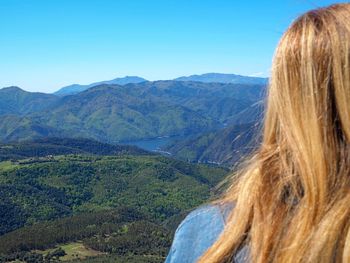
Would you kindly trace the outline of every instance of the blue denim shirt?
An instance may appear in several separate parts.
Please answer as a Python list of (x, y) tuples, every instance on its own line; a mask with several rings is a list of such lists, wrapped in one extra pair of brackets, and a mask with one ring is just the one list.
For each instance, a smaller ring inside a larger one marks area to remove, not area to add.
[[(191, 263), (196, 262), (199, 258), (216, 240), (224, 228), (226, 219), (230, 211), (234, 208), (234, 204), (218, 205), (209, 204), (200, 207), (191, 212), (181, 223), (176, 230), (173, 242), (167, 257), (164, 263)], [(237, 254), (234, 259), (234, 262), (240, 263), (244, 263), (248, 262), (248, 248), (244, 246)]]

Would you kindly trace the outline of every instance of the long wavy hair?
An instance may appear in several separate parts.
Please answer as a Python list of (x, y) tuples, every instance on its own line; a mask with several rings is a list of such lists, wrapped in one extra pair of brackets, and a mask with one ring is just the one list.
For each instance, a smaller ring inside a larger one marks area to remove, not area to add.
[(225, 229), (218, 239), (199, 260), (200, 263), (230, 262), (236, 252), (246, 244), (250, 250), (249, 262), (260, 263), (275, 262), (292, 263), (309, 262), (350, 262), (350, 99), (350, 4), (344, 3), (309, 11), (295, 20), (282, 37), (275, 52), (269, 84), (262, 138), (261, 144), (238, 175), (234, 176), (231, 186), (219, 202), (235, 202), (235, 207), (228, 219)]

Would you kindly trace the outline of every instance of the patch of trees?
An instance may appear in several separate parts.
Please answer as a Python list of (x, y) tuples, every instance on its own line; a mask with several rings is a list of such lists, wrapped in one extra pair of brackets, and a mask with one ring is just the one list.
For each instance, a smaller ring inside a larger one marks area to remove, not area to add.
[(71, 263), (82, 263), (80, 262), (89, 263), (163, 263), (166, 257), (154, 255), (135, 255), (129, 254), (131, 255), (120, 256), (122, 255), (108, 255), (96, 257), (91, 257), (83, 260), (79, 259), (73, 260), (69, 262)]
[(100, 235), (108, 235), (120, 229), (123, 224), (147, 218), (142, 213), (130, 207), (122, 207), (117, 209), (92, 213), (87, 213), (46, 222), (42, 222), (15, 230), (0, 237), (0, 253), (5, 254), (9, 254), (20, 251), (43, 250), (54, 246), (57, 244), (80, 240), (99, 234)]
[(31, 157), (42, 157), (58, 155), (77, 154), (110, 155), (122, 155), (126, 154), (137, 155), (152, 155), (152, 153), (133, 146), (125, 145), (115, 145), (104, 143), (89, 139), (81, 138), (57, 138), (53, 137), (51, 138), (44, 138), (31, 141), (20, 142), (5, 144), (0, 144), (0, 161), (9, 160), (15, 161), (21, 159)]
[[(228, 173), (226, 169), (190, 164), (169, 158), (148, 155), (138, 156), (127, 155), (117, 156), (66, 155), (57, 158), (58, 162), (9, 165), (0, 172), (0, 254), (9, 255), (19, 252), (29, 252), (37, 249), (42, 250), (54, 247), (60, 244), (81, 241), (89, 247), (121, 257), (126, 260), (128, 256), (137, 257), (138, 261), (131, 262), (163, 262), (174, 230), (184, 214), (210, 197), (212, 188)], [(153, 261), (146, 261), (151, 257)]]
[(44, 250), (55, 246), (59, 244), (82, 240), (84, 245), (95, 250), (118, 256), (127, 260), (121, 262), (163, 262), (171, 243), (172, 233), (164, 227), (150, 221), (145, 215), (134, 209), (127, 207), (122, 207), (111, 211), (104, 211), (84, 214), (56, 220), (51, 222), (39, 223), (35, 225), (19, 229), (4, 235), (0, 237), (0, 262), (5, 262), (18, 259), (27, 262), (36, 262), (40, 263), (55, 262), (61, 257), (65, 255), (65, 251), (59, 248), (50, 252), (44, 256), (33, 252), (33, 250)]
[(66, 255), (65, 251), (61, 248), (57, 248), (46, 255), (44, 256), (41, 254), (33, 252), (21, 251), (6, 255), (0, 255), (0, 263), (10, 262), (19, 260), (28, 263), (47, 263), (58, 262), (60, 261), (60, 257), (62, 257)]
[(94, 236), (88, 239), (84, 240), (84, 244), (96, 250), (120, 255), (126, 255), (131, 253), (137, 255), (146, 255), (144, 254), (165, 256), (171, 244), (171, 238), (170, 231), (161, 226), (145, 220), (132, 222), (124, 225), (115, 232), (108, 235), (100, 235)]
[[(127, 205), (141, 210), (159, 223), (174, 215), (200, 204), (210, 196), (210, 188), (220, 181), (226, 173), (225, 169), (212, 168), (190, 164), (184, 162), (158, 156), (89, 156), (80, 155), (60, 157), (59, 162), (51, 163), (39, 163), (13, 166), (13, 168), (0, 171), (0, 205), (0, 209), (4, 212), (0, 222), (0, 235), (22, 226), (48, 220), (53, 220), (75, 214)], [(13, 220), (7, 220), (5, 215), (14, 215)]]

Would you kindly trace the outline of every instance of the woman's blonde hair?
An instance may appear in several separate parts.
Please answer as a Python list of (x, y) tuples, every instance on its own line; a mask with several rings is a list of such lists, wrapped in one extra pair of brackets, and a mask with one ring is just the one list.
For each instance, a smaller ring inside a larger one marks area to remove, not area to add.
[(294, 263), (305, 262), (350, 262), (350, 81), (350, 4), (336, 4), (325, 8), (316, 9), (306, 13), (293, 22), (281, 39), (275, 53), (268, 92), (262, 143), (244, 170), (234, 180), (221, 202), (234, 201), (236, 205), (229, 218), (225, 229), (214, 245), (209, 248), (198, 262), (209, 263), (230, 261), (235, 253), (244, 245), (248, 245), (250, 252), (249, 262), (261, 263), (272, 262)]

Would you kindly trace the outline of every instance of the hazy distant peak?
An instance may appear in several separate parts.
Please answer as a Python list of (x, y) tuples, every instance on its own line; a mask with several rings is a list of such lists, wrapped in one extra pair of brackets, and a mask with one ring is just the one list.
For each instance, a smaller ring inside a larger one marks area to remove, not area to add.
[[(235, 74), (215, 73), (204, 73), (206, 74), (197, 75), (185, 76), (177, 78), (173, 80), (163, 80), (163, 82), (180, 81), (190, 81), (208, 83), (220, 83), (243, 84), (252, 84), (265, 85), (268, 79), (259, 77), (244, 76)], [(102, 84), (112, 85), (113, 84), (122, 85), (133, 84), (137, 84), (143, 82), (149, 82), (145, 79), (137, 76), (124, 76), (126, 77), (111, 79), (113, 80), (103, 81), (97, 82), (86, 85), (73, 84), (62, 88), (53, 94), (63, 96), (76, 94), (86, 90), (92, 87), (98, 86)], [(154, 83), (159, 81), (151, 81)]]
[(8, 86), (10, 87), (5, 87), (1, 89), (0, 90), (1, 91), (11, 92), (12, 91), (20, 91), (25, 92), (25, 91), (17, 86)]
[(241, 84), (266, 84), (267, 82), (267, 78), (255, 77), (245, 76), (233, 74), (217, 73), (204, 73), (206, 74), (185, 76), (174, 79), (174, 80), (179, 81), (188, 81), (209, 82), (226, 83)]
[(62, 88), (55, 92), (54, 94), (61, 96), (76, 94), (92, 87), (98, 86), (102, 84), (111, 84), (124, 85), (132, 83), (139, 83), (147, 81), (146, 79), (136, 76), (127, 76), (120, 78), (116, 78), (111, 80), (96, 82), (87, 85), (73, 84)]

